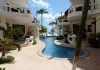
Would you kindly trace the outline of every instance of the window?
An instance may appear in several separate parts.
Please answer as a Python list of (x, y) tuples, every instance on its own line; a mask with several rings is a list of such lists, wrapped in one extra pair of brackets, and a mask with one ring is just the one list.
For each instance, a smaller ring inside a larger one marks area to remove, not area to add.
[(68, 22), (68, 20), (63, 20), (63, 22)]
[(88, 25), (88, 32), (92, 32), (92, 25)]
[(21, 13), (24, 13), (24, 10), (20, 10)]
[(59, 22), (62, 22), (60, 19)]
[(76, 11), (82, 11), (82, 6), (78, 6), (80, 7), (76, 7)]
[(30, 10), (27, 10), (27, 13), (30, 14), (31, 13)]
[(20, 11), (20, 13), (24, 13), (24, 10), (19, 8), (16, 9)]
[(69, 13), (72, 13), (73, 12), (73, 8), (69, 10)]
[(91, 5), (89, 5), (89, 9), (87, 10), (91, 10)]
[(11, 8), (11, 11), (14, 12), (18, 12), (18, 9), (14, 8)]

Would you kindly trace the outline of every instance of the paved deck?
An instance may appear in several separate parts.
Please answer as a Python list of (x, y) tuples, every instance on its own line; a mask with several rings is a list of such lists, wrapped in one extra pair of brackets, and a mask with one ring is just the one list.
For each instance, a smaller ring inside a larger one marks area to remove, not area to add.
[[(66, 60), (54, 59), (49, 59), (42, 57), (40, 57), (37, 53), (37, 52), (43, 45), (41, 41), (39, 39), (37, 45), (32, 45), (25, 47), (24, 46), (20, 52), (16, 51), (9, 51), (11, 52), (7, 54), (10, 55), (11, 55), (15, 57), (16, 58), (14, 62), (5, 64), (1, 64), (0, 67), (6, 67), (6, 70), (71, 70), (72, 66), (72, 60), (64, 59)], [(88, 49), (91, 53), (92, 54), (88, 57), (84, 59), (79, 60), (79, 61), (78, 65), (77, 70), (100, 70), (100, 49), (96, 49), (95, 47), (95, 49), (84, 46), (83, 47)], [(1, 53), (0, 55), (1, 57)]]

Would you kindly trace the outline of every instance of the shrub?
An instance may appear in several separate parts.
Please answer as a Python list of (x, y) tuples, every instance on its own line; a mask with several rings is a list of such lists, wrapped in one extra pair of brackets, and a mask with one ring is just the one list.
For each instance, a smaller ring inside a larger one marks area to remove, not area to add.
[(7, 70), (4, 68), (0, 68), (0, 70)]
[(17, 48), (16, 47), (12, 47), (11, 50), (16, 50)]
[(65, 38), (61, 35), (59, 36), (58, 37), (57, 35), (56, 40), (61, 40)]
[(100, 38), (100, 32), (98, 33), (96, 33), (96, 36), (99, 40)]
[(0, 64), (8, 63), (13, 61), (15, 58), (12, 56), (7, 56), (7, 58), (6, 59), (2, 58), (0, 58)]
[(35, 39), (33, 42), (33, 44), (34, 46), (37, 42)]
[(68, 40), (66, 38), (64, 42), (68, 44), (70, 44)]
[(99, 48), (99, 39), (97, 39), (97, 35), (95, 34), (90, 34), (88, 39), (88, 43), (92, 46), (91, 47), (95, 48)]
[(45, 35), (41, 34), (43, 35), (40, 35), (40, 38), (45, 38)]

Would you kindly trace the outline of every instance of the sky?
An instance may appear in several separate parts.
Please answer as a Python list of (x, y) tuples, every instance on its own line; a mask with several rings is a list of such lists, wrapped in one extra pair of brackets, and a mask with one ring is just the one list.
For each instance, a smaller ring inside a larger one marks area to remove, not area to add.
[[(56, 18), (61, 15), (61, 11), (63, 15), (64, 13), (70, 6), (71, 5), (69, 0), (29, 0), (28, 4), (27, 2), (27, 7), (31, 9), (33, 16), (36, 17), (36, 11), (41, 9), (42, 8), (46, 9), (47, 12), (48, 10), (48, 14), (44, 14), (43, 17), (43, 25), (47, 27), (48, 29), (48, 31), (50, 31), (52, 27), (49, 25), (50, 21), (54, 21), (55, 19)], [(37, 15), (37, 18), (40, 22), (40, 15)]]

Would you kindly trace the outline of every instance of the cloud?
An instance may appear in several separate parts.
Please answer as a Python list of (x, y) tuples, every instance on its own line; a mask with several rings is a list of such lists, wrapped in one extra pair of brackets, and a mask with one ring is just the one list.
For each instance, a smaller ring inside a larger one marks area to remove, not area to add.
[(33, 4), (33, 6), (41, 6), (42, 7), (51, 9), (50, 4), (47, 2), (43, 0), (31, 0)]
[[(56, 18), (62, 14), (57, 13), (55, 14), (49, 13), (47, 14), (43, 14), (43, 17), (44, 21), (49, 22), (51, 21), (55, 21), (55, 17)], [(41, 15), (39, 15), (38, 17), (40, 20), (41, 16)]]
[(50, 14), (44, 14), (44, 18), (46, 22), (55, 21), (56, 18), (58, 18), (58, 16), (62, 15), (58, 13), (56, 14), (48, 13)]

